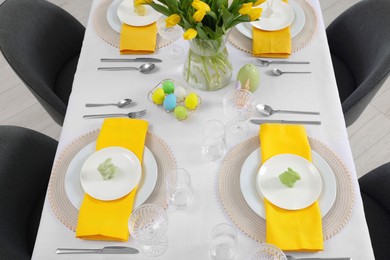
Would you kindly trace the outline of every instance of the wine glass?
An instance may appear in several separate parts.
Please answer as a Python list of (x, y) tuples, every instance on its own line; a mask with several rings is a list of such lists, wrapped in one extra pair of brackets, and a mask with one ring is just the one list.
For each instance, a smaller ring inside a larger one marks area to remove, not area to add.
[(168, 223), (168, 218), (167, 214), (163, 208), (154, 204), (144, 204), (133, 211), (130, 217), (129, 222), (129, 230), (131, 235), (141, 246), (142, 252), (149, 256), (158, 256), (162, 254), (166, 251), (168, 243), (167, 239), (166, 234)]
[[(169, 40), (167, 41), (173, 42), (181, 38), (183, 34), (183, 32), (182, 28), (178, 25), (176, 25), (172, 27), (166, 27), (166, 23), (165, 19), (168, 18), (165, 16), (161, 16), (156, 22), (159, 35), (164, 39)], [(175, 59), (182, 57), (183, 57), (184, 51), (182, 47), (176, 44), (172, 43), (167, 46), (163, 48), (163, 50), (167, 56), (168, 58)]]
[(246, 256), (245, 260), (287, 260), (287, 258), (283, 251), (277, 247), (271, 244), (263, 243), (262, 243), (257, 246), (251, 249), (247, 256)]
[(225, 114), (231, 118), (232, 118), (232, 121), (228, 122), (226, 126), (226, 132), (229, 137), (236, 138), (243, 138), (248, 134), (249, 126), (246, 120), (250, 118), (254, 110), (254, 102), (255, 104), (254, 95), (250, 91), (243, 89), (235, 89), (225, 94), (223, 98), (223, 106)]

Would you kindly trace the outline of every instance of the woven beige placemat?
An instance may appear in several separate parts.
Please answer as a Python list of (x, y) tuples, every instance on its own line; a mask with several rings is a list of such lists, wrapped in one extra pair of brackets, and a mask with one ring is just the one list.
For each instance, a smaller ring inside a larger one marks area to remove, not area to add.
[[(292, 52), (296, 52), (304, 48), (313, 38), (317, 30), (318, 24), (318, 18), (315, 10), (312, 5), (305, 0), (294, 0), (299, 4), (303, 11), (305, 15), (305, 24), (303, 28), (300, 33), (293, 37), (291, 42)], [(233, 28), (230, 33), (228, 39), (231, 44), (237, 48), (245, 52), (252, 54), (252, 39), (249, 38), (240, 33), (236, 28)]]
[[(119, 33), (112, 29), (107, 20), (106, 12), (108, 8), (112, 2), (112, 0), (103, 0), (100, 4), (95, 11), (94, 18), (93, 20), (95, 29), (97, 33), (104, 41), (113, 46), (119, 49), (119, 45), (120, 35)], [(173, 43), (172, 41), (168, 41), (157, 35), (156, 49), (159, 49)]]
[[(74, 231), (76, 230), (78, 215), (78, 210), (71, 202), (66, 194), (65, 185), (65, 176), (68, 168), (72, 160), (82, 148), (96, 140), (99, 134), (99, 130), (96, 130), (80, 137), (63, 150), (54, 165), (49, 183), (48, 196), (50, 203), (56, 215), (61, 222), (70, 229)], [(160, 138), (152, 133), (148, 132), (146, 137), (145, 144), (152, 153), (156, 161), (158, 174), (155, 187), (152, 193), (144, 203), (151, 203), (159, 205), (165, 208), (167, 207), (166, 184), (166, 180), (171, 174), (173, 169), (176, 168), (176, 162), (172, 152), (165, 142)]]
[[(259, 137), (256, 136), (235, 146), (225, 157), (219, 173), (219, 194), (224, 208), (231, 219), (245, 234), (259, 242), (265, 242), (266, 232), (265, 220), (255, 213), (246, 202), (241, 191), (240, 184), (240, 175), (242, 166), (246, 159), (252, 152), (258, 148), (260, 144)], [(349, 220), (351, 216), (354, 203), (354, 190), (350, 173), (341, 160), (327, 146), (316, 140), (309, 138), (311, 149), (317, 152), (330, 166), (335, 176), (337, 188), (335, 201), (330, 211), (322, 218), (323, 232), (324, 240), (328, 239), (339, 232), (346, 224)]]

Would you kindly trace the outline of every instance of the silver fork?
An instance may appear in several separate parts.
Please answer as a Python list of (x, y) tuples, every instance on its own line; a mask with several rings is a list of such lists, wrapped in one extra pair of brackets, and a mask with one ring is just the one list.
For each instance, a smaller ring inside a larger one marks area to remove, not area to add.
[(320, 258), (316, 257), (308, 258), (296, 258), (290, 255), (286, 255), (287, 259), (290, 260), (351, 260), (351, 258), (349, 257), (330, 258)]
[(83, 116), (84, 119), (103, 118), (116, 117), (121, 117), (138, 118), (143, 116), (146, 114), (147, 110), (140, 110), (142, 111), (138, 111), (127, 113), (107, 114), (86, 115)]

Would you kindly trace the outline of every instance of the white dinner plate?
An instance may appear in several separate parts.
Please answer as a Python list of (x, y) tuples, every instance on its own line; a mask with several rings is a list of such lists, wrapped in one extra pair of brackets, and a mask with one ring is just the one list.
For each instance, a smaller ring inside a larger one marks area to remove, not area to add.
[[(290, 30), (291, 36), (292, 38), (299, 34), (303, 28), (305, 23), (305, 15), (300, 5), (293, 0), (289, 0), (289, 4), (292, 8), (294, 12), (294, 18), (290, 26)], [(236, 27), (239, 32), (245, 36), (251, 39), (252, 39), (252, 27), (251, 23), (241, 23), (236, 26)]]
[(118, 17), (117, 12), (119, 6), (123, 0), (114, 0), (108, 7), (106, 15), (107, 21), (111, 28), (117, 32), (120, 33), (121, 31), (122, 24)]
[[(241, 191), (245, 200), (251, 209), (258, 215), (264, 219), (266, 219), (264, 204), (262, 199), (258, 194), (255, 183), (256, 178), (261, 162), (261, 152), (260, 148), (256, 148), (246, 159), (242, 167), (240, 177), (240, 185)], [(312, 161), (319, 171), (322, 179), (322, 191), (318, 199), (322, 217), (324, 217), (329, 212), (336, 198), (336, 180), (333, 171), (327, 162), (316, 152), (312, 150)]]
[(117, 11), (117, 15), (120, 21), (129, 25), (136, 26), (145, 26), (157, 21), (162, 15), (162, 14), (156, 11), (151, 7), (149, 5), (145, 5), (146, 10), (146, 14), (144, 16), (140, 16), (135, 13), (133, 4), (133, 0), (123, 0), (119, 5)]
[[(80, 181), (80, 174), (81, 168), (86, 159), (93, 153), (95, 152), (96, 142), (92, 142), (80, 150), (74, 157), (70, 163), (67, 170), (65, 177), (65, 190), (68, 197), (73, 206), (77, 209), (79, 209), (82, 203), (84, 196), (84, 192), (81, 186)], [(136, 195), (134, 208), (135, 208), (143, 204), (153, 191), (155, 187), (157, 180), (157, 163), (151, 151), (145, 146), (142, 167), (142, 174), (141, 179), (138, 185)]]
[[(141, 164), (137, 156), (131, 151), (122, 147), (107, 147), (95, 152), (87, 158), (82, 167), (80, 173), (80, 182), (84, 191), (95, 199), (106, 201), (115, 200), (123, 197), (133, 190), (138, 184), (140, 180), (142, 171)], [(116, 168), (115, 174), (112, 178), (105, 180), (104, 179), (98, 170), (98, 166), (108, 158), (111, 158), (113, 163)]]
[[(259, 29), (269, 31), (276, 31), (285, 28), (291, 24), (294, 18), (294, 12), (291, 6), (283, 1), (279, 0), (274, 0), (272, 10), (273, 8), (273, 14), (269, 17), (265, 17), (261, 16), (259, 20), (251, 22), (251, 25)], [(260, 6), (264, 11), (267, 7), (267, 1), (260, 5)]]
[[(297, 210), (305, 208), (314, 203), (318, 198), (321, 192), (322, 186), (322, 181), (318, 170), (311, 162), (300, 156), (293, 154), (280, 154), (270, 158), (260, 166), (256, 179), (257, 191), (273, 204), (281, 208), (289, 210)], [(289, 167), (300, 175), (300, 180), (296, 181), (293, 187), (288, 187), (280, 181), (279, 175), (286, 171)]]

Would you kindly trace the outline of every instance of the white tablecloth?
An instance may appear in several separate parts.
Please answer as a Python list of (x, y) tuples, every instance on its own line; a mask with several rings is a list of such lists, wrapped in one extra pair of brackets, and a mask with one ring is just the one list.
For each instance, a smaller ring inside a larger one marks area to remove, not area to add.
[[(203, 102), (197, 111), (186, 121), (178, 121), (170, 114), (164, 112), (158, 107), (150, 103), (147, 98), (148, 93), (161, 79), (170, 78), (184, 82), (182, 75), (184, 56), (176, 60), (164, 59), (164, 50), (160, 50), (150, 56), (163, 58), (165, 62), (157, 64), (159, 69), (147, 76), (135, 71), (107, 72), (97, 71), (101, 57), (119, 57), (118, 50), (105, 42), (96, 34), (92, 20), (94, 12), (100, 1), (94, 0), (84, 41), (57, 153), (57, 157), (67, 145), (80, 136), (101, 127), (103, 119), (84, 120), (81, 115), (88, 114), (118, 112), (148, 108), (148, 114), (145, 118), (149, 123), (149, 130), (164, 139), (174, 153), (178, 166), (187, 169), (191, 174), (196, 196), (192, 205), (183, 211), (168, 210), (169, 222), (168, 234), (169, 244), (168, 251), (156, 259), (209, 259), (208, 253), (209, 235), (212, 228), (217, 224), (223, 222), (232, 223), (221, 204), (217, 190), (218, 170), (223, 160), (212, 162), (203, 159), (201, 152), (201, 124), (207, 120), (217, 118), (227, 123), (228, 118), (224, 115), (222, 105), (222, 96), (234, 86), (234, 79), (229, 86), (218, 91), (208, 93), (197, 91)], [(357, 196), (351, 219), (339, 233), (325, 242), (325, 251), (315, 253), (295, 253), (296, 256), (308, 256), (329, 257), (348, 256), (356, 260), (374, 259), (361, 199), (354, 165), (337, 90), (322, 17), (318, 0), (309, 0), (315, 8), (319, 17), (318, 31), (311, 43), (291, 56), (291, 60), (308, 60), (312, 63), (308, 65), (284, 65), (279, 67), (285, 70), (310, 70), (313, 74), (303, 75), (284, 75), (280, 77), (274, 77), (267, 74), (271, 67), (258, 69), (261, 73), (261, 85), (255, 93), (257, 103), (270, 104), (276, 108), (320, 111), (322, 116), (289, 116), (290, 119), (321, 119), (322, 126), (306, 126), (308, 135), (319, 140), (329, 146), (344, 162), (353, 175), (353, 182)], [(80, 240), (75, 238), (75, 233), (63, 225), (57, 218), (47, 198), (46, 199), (32, 259), (148, 259), (141, 254), (131, 256), (117, 255), (55, 255), (56, 248), (62, 247), (75, 248), (98, 248), (108, 245), (124, 245), (139, 247), (133, 239), (125, 243)], [(93, 102), (115, 101), (127, 97), (132, 98), (137, 104), (129, 109), (119, 109), (114, 107), (94, 108), (86, 108), (84, 103)], [(254, 62), (254, 58), (228, 44), (228, 49), (234, 66), (233, 79), (242, 65)], [(257, 243), (239, 231), (239, 250), (237, 259), (241, 259)], [(248, 138), (258, 134), (258, 126), (252, 124)], [(228, 149), (243, 140), (228, 139)], [(188, 43), (180, 39), (177, 43), (188, 50)], [(282, 115), (274, 115), (273, 118), (282, 118)]]

